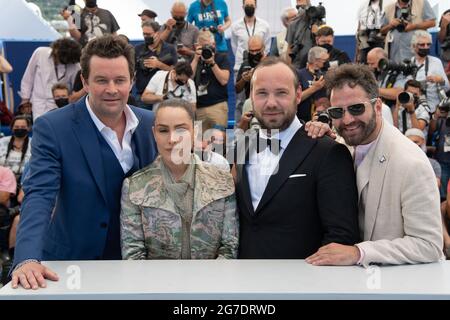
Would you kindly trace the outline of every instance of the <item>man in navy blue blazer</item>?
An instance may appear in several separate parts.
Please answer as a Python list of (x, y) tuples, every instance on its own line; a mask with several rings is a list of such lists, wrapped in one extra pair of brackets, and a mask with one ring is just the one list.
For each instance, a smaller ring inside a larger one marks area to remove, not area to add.
[(29, 174), (24, 183), (25, 194), (18, 231), (12, 275), (12, 286), (17, 288), (20, 283), (25, 289), (46, 287), (45, 279), (58, 280), (57, 274), (39, 263), (43, 260), (121, 260), (120, 247), (119, 221), (121, 190), (123, 179), (152, 162), (157, 153), (151, 128), (154, 120), (152, 112), (126, 105), (134, 73), (134, 49), (115, 36), (106, 36), (90, 41), (84, 49), (81, 59), (83, 85), (89, 96), (63, 108), (47, 113), (36, 120), (33, 130), (32, 157)]

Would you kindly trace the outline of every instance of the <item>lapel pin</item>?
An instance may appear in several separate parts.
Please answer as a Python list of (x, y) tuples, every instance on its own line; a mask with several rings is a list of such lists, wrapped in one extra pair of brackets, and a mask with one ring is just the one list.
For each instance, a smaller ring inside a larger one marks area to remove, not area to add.
[(379, 159), (380, 163), (384, 163), (386, 160), (385, 156), (384, 155)]

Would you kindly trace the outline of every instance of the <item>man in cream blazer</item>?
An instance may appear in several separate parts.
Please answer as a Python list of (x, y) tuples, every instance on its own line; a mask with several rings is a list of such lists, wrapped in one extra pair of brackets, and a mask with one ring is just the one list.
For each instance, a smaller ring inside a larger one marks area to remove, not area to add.
[(375, 78), (366, 66), (358, 65), (343, 65), (328, 74), (326, 81), (331, 93), (330, 101), (332, 106), (328, 111), (335, 127), (348, 145), (355, 146), (355, 166), (359, 198), (359, 223), (363, 241), (351, 247), (333, 243), (322, 247), (305, 261), (314, 265), (347, 265), (360, 264), (366, 266), (372, 263), (390, 264), (423, 263), (438, 261), (443, 257), (442, 249), (443, 245), (442, 226), (440, 214), (440, 197), (433, 171), (425, 154), (394, 127), (382, 119), (381, 110), (382, 103), (378, 96), (378, 90)]

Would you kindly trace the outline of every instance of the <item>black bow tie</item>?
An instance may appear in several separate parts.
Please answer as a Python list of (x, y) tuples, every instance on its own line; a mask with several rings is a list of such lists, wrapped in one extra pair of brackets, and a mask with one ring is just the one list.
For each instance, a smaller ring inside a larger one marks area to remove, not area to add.
[(280, 139), (272, 138), (265, 138), (259, 137), (258, 142), (258, 146), (257, 151), (258, 153), (262, 152), (266, 149), (265, 148), (269, 147), (269, 149), (274, 155), (278, 155), (278, 154), (281, 149), (281, 141)]

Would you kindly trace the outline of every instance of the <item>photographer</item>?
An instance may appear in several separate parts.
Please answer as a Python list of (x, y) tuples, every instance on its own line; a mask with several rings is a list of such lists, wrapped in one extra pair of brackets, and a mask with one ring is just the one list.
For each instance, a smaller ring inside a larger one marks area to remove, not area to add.
[(413, 80), (408, 80), (405, 85), (405, 91), (400, 93), (398, 96), (396, 105), (393, 111), (393, 115), (394, 125), (404, 134), (408, 129), (415, 128), (419, 129), (424, 132), (424, 136), (427, 137), (427, 132), (426, 128), (430, 121), (430, 109), (423, 97), (420, 82)]
[(398, 0), (395, 2), (385, 7), (385, 16), (381, 33), (386, 36), (386, 40), (388, 48), (389, 59), (394, 61), (397, 63), (401, 63), (406, 59), (411, 59), (413, 55), (410, 49), (410, 45), (413, 34), (415, 30), (426, 30), (435, 26), (436, 22), (436, 18), (428, 0)]
[(203, 30), (199, 32), (198, 43), (196, 47), (196, 53), (191, 63), (191, 65), (194, 75), (194, 80), (197, 91), (197, 101), (196, 120), (204, 122), (202, 124), (203, 132), (215, 125), (219, 125), (225, 128), (228, 126), (228, 101), (227, 85), (230, 75), (228, 58), (226, 53), (216, 52), (214, 35), (207, 30)]
[(385, 14), (383, 8), (383, 0), (366, 0), (361, 6), (358, 13), (358, 28), (356, 34), (357, 45), (356, 50), (356, 62), (364, 64), (367, 62), (367, 55), (370, 50), (377, 47), (384, 47), (384, 39), (380, 32)]
[(422, 87), (425, 91), (426, 97), (432, 113), (435, 112), (436, 108), (440, 101), (440, 98), (438, 92), (438, 85), (442, 85), (445, 90), (450, 90), (449, 82), (442, 64), (441, 60), (435, 57), (429, 55), (432, 44), (432, 39), (431, 34), (422, 30), (420, 30), (415, 32), (411, 42), (411, 47), (415, 55), (411, 61), (418, 67), (415, 78), (422, 83)]
[(309, 50), (313, 47), (315, 42), (314, 35), (317, 31), (319, 26), (323, 24), (323, 20), (325, 17), (325, 8), (320, 5), (316, 7), (312, 6), (309, 0), (297, 0), (298, 15), (289, 25), (287, 31), (286, 40), (289, 46), (288, 49), (288, 61), (290, 62), (298, 69), (304, 68), (306, 66), (304, 57), (308, 55)]
[(74, 17), (68, 8), (63, 9), (60, 14), (68, 23), (70, 35), (84, 46), (92, 39), (108, 34), (116, 35), (120, 27), (119, 26), (115, 18), (110, 11), (97, 7), (97, 0), (85, 0), (85, 7), (81, 12), (80, 21), (75, 21)]
[(171, 18), (167, 20), (164, 26), (164, 31), (161, 32), (161, 39), (177, 47), (178, 59), (180, 61), (191, 61), (194, 55), (194, 47), (197, 40), (199, 30), (197, 27), (189, 23), (185, 20), (187, 13), (186, 5), (182, 2), (177, 1), (173, 5), (171, 11)]
[(237, 75), (235, 89), (236, 93), (240, 93), (245, 90), (245, 100), (249, 98), (250, 92), (250, 83), (253, 73), (254, 69), (266, 56), (265, 51), (265, 47), (263, 39), (259, 36), (251, 36), (248, 41), (248, 51), (244, 51), (243, 57), (243, 62), (239, 70)]
[(301, 102), (298, 106), (297, 111), (297, 117), (306, 122), (310, 121), (315, 110), (314, 101), (322, 97), (326, 97), (325, 82), (324, 76), (328, 69), (329, 65), (328, 61), (329, 57), (328, 51), (324, 48), (316, 46), (310, 49), (308, 55), (308, 60), (306, 68), (304, 68), (298, 71), (298, 75), (302, 90), (302, 97)]
[(440, 28), (438, 39), (441, 44), (441, 56), (442, 60), (446, 63), (450, 63), (450, 9), (446, 11), (445, 11), (442, 16), (439, 24)]
[(196, 93), (194, 81), (190, 79), (193, 74), (191, 66), (188, 62), (178, 62), (171, 71), (158, 71), (152, 78), (146, 88), (142, 96), (143, 101), (148, 104), (153, 104), (153, 111), (157, 110), (159, 103), (171, 98), (177, 98), (185, 100), (191, 103), (194, 111), (196, 107)]
[[(390, 106), (394, 106), (396, 102), (398, 94), (403, 91), (405, 84), (408, 79), (412, 79), (412, 75), (416, 70), (413, 68), (408, 68), (407, 65), (397, 65), (388, 62), (388, 57), (386, 51), (381, 48), (374, 48), (367, 53), (367, 64), (374, 74), (377, 80), (379, 89), (379, 95), (383, 98), (383, 102)], [(395, 65), (396, 68), (391, 68)]]
[(57, 108), (52, 96), (51, 87), (57, 83), (66, 83), (71, 91), (76, 74), (80, 68), (81, 47), (79, 43), (69, 38), (62, 38), (55, 41), (48, 47), (40, 47), (35, 50), (29, 61), (21, 82), (21, 89), (20, 93), (22, 100), (21, 104), (31, 101), (34, 120), (38, 117), (51, 110)]
[(224, 0), (197, 0), (192, 2), (188, 10), (188, 16), (187, 21), (190, 23), (194, 23), (199, 30), (203, 29), (208, 30), (214, 34), (216, 46), (218, 52), (227, 52), (228, 48), (225, 36), (225, 30), (231, 26), (231, 20), (228, 13), (228, 6)]
[(449, 116), (450, 104), (447, 99), (447, 103), (440, 103), (436, 111), (432, 116), (430, 123), (429, 134), (432, 138), (432, 144), (435, 149), (434, 156), (441, 166), (442, 171), (441, 178), (441, 187), (440, 189), (441, 199), (445, 199), (447, 195), (447, 186), (450, 175), (450, 120)]
[(157, 22), (146, 21), (142, 23), (142, 29), (145, 42), (136, 46), (135, 51), (135, 67), (136, 71), (135, 78), (135, 85), (136, 93), (135, 98), (137, 106), (144, 108), (151, 109), (151, 105), (146, 104), (141, 100), (141, 96), (150, 80), (159, 70), (170, 70), (172, 66), (177, 63), (177, 53), (175, 48), (173, 45), (166, 43), (160, 38), (159, 31), (160, 28)]

